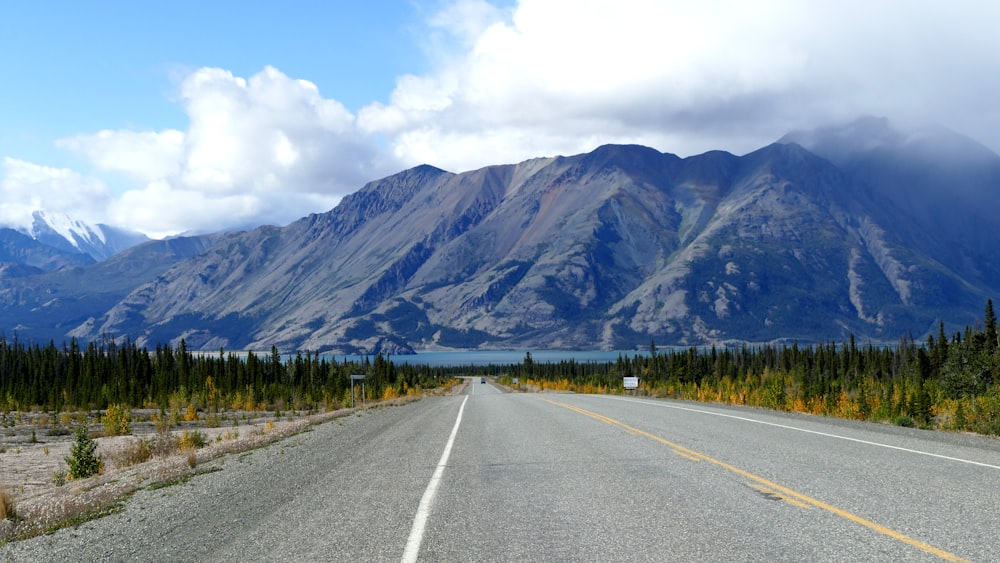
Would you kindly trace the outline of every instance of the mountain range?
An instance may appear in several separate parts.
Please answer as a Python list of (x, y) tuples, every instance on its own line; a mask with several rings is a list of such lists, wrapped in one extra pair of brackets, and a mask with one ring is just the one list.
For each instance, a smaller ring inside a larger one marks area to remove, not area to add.
[(0, 225), (0, 264), (18, 263), (48, 271), (72, 264), (85, 265), (105, 260), (126, 249), (151, 240), (141, 233), (103, 224), (91, 224), (72, 218), (66, 214), (37, 210), (32, 213), (30, 226)]
[(790, 133), (775, 143), (740, 157), (720, 150), (685, 158), (640, 146), (608, 145), (582, 155), (536, 159), (457, 174), (424, 165), (369, 183), (329, 212), (311, 215), (286, 226), (144, 243), (91, 265), (69, 263), (48, 267), (0, 256), (0, 315), (6, 329), (34, 339), (127, 337), (141, 344), (184, 341), (190, 349), (278, 349), (343, 353), (406, 352), (431, 349), (618, 349), (742, 342), (859, 340), (881, 343), (937, 331), (939, 321), (954, 329), (975, 323), (1000, 286), (1000, 261), (990, 249), (1000, 232), (994, 211), (1000, 201), (1000, 157), (973, 140), (938, 127), (903, 134), (884, 119), (864, 118), (845, 126)]

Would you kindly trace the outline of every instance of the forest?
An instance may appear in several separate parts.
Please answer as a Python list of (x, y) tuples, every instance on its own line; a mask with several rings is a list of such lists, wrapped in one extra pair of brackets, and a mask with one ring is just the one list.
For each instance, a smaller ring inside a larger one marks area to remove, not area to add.
[(103, 410), (113, 405), (162, 410), (193, 409), (218, 412), (222, 410), (334, 410), (352, 403), (351, 374), (365, 375), (364, 384), (356, 384), (354, 401), (388, 399), (441, 385), (447, 376), (443, 371), (427, 367), (396, 366), (381, 355), (355, 362), (338, 362), (314, 353), (301, 353), (285, 358), (273, 346), (269, 354), (220, 352), (209, 354), (189, 351), (183, 339), (175, 349), (168, 345), (157, 345), (153, 351), (129, 342), (118, 344), (112, 339), (89, 343), (84, 348), (74, 339), (60, 348), (51, 342), (44, 346), (0, 337), (0, 413), (15, 411), (58, 411)]
[(936, 337), (931, 334), (923, 344), (904, 337), (894, 346), (858, 345), (852, 336), (847, 343), (810, 346), (755, 346), (657, 351), (651, 342), (649, 355), (620, 356), (617, 362), (604, 366), (577, 363), (535, 364), (527, 354), (525, 362), (506, 373), (494, 373), (509, 385), (516, 376), (520, 386), (588, 393), (624, 393), (622, 376), (640, 377), (641, 383), (636, 395), (722, 403), (927, 428), (1000, 435), (1000, 347), (998, 343), (997, 322), (991, 299), (986, 306), (982, 326), (969, 327), (948, 337), (941, 322)]
[(365, 374), (364, 400), (393, 398), (442, 385), (462, 375), (489, 375), (517, 390), (561, 390), (588, 393), (624, 393), (622, 377), (640, 377), (640, 389), (627, 392), (645, 396), (716, 402), (944, 430), (1000, 435), (1000, 349), (992, 301), (987, 302), (982, 324), (947, 336), (943, 325), (923, 343), (904, 336), (895, 346), (858, 345), (852, 336), (847, 343), (815, 345), (752, 345), (658, 350), (652, 341), (648, 355), (621, 355), (615, 363), (535, 363), (528, 352), (521, 364), (459, 367), (434, 367), (394, 363), (380, 355), (357, 362), (339, 362), (309, 351), (283, 357), (276, 348), (264, 354), (219, 351), (216, 355), (189, 351), (183, 339), (176, 348), (159, 344), (153, 350), (108, 339), (82, 346), (74, 339), (60, 347), (0, 338), (0, 413), (31, 410), (52, 412), (105, 409), (113, 405), (176, 411), (181, 408), (219, 412), (223, 410), (332, 410), (352, 403), (351, 374)]

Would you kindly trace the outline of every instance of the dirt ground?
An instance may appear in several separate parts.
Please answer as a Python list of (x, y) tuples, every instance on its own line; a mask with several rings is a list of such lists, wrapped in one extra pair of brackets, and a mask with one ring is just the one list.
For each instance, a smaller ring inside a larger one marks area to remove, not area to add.
[[(14, 499), (17, 518), (0, 520), (0, 541), (36, 534), (82, 514), (105, 509), (139, 488), (173, 482), (203, 471), (212, 471), (211, 460), (226, 454), (256, 448), (301, 431), (313, 424), (364, 410), (360, 408), (320, 413), (284, 412), (279, 418), (272, 412), (245, 413), (241, 411), (219, 413), (218, 420), (203, 416), (201, 420), (180, 422), (168, 431), (179, 438), (184, 432), (199, 432), (205, 437), (205, 446), (197, 449), (181, 449), (136, 465), (117, 467), (115, 460), (119, 453), (137, 440), (150, 440), (157, 435), (157, 423), (149, 420), (149, 411), (132, 411), (131, 435), (103, 437), (98, 413), (73, 413), (69, 424), (53, 424), (51, 413), (0, 413), (0, 484)], [(73, 430), (86, 423), (90, 434), (98, 444), (96, 453), (103, 461), (103, 473), (85, 479), (65, 481), (58, 478), (57, 474), (65, 475), (68, 468), (66, 461), (75, 438)], [(411, 397), (372, 405), (367, 408), (403, 403), (417, 398)]]
[[(18, 499), (30, 498), (57, 486), (56, 474), (68, 470), (65, 458), (70, 455), (70, 448), (75, 439), (74, 432), (82, 424), (86, 424), (90, 435), (98, 442), (97, 454), (103, 458), (106, 471), (111, 472), (117, 469), (114, 462), (115, 455), (134, 440), (152, 438), (156, 433), (156, 423), (149, 419), (155, 411), (133, 410), (130, 436), (103, 437), (104, 426), (100, 422), (101, 412), (70, 413), (54, 416), (50, 413), (28, 412), (13, 412), (0, 415), (0, 484)], [(201, 415), (200, 420), (179, 422), (169, 430), (178, 437), (185, 431), (198, 431), (205, 435), (208, 445), (223, 440), (238, 440), (240, 435), (248, 436), (267, 429), (267, 423), (280, 424), (308, 417), (309, 413), (291, 413), (275, 419), (274, 413), (246, 413), (238, 410), (219, 414), (217, 420)]]

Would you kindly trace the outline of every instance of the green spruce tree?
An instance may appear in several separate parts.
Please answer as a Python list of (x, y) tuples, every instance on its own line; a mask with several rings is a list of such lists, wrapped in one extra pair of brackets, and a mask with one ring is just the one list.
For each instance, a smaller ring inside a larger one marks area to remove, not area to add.
[(86, 425), (81, 425), (76, 432), (76, 439), (70, 450), (70, 455), (64, 459), (69, 467), (68, 476), (74, 479), (86, 478), (98, 473), (101, 467), (101, 462), (95, 453), (98, 443), (94, 440), (89, 438)]
[(984, 319), (985, 345), (985, 349), (987, 353), (993, 353), (996, 351), (998, 344), (997, 321), (993, 308), (992, 299), (987, 301)]

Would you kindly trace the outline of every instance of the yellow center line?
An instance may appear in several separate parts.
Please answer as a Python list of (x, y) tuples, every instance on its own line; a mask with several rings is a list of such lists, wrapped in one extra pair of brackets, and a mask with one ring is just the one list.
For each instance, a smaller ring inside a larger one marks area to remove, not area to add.
[(684, 452), (682, 452), (676, 449), (672, 449), (672, 452), (675, 454), (695, 462), (700, 461), (700, 458), (693, 456), (690, 455)]
[(750, 486), (756, 490), (769, 496), (772, 496), (785, 502), (804, 509), (811, 510), (812, 506), (799, 501), (793, 498), (789, 498), (782, 494), (769, 488), (759, 484), (751, 484)]
[(670, 447), (675, 453), (689, 459), (705, 461), (751, 480), (778, 493), (789, 501), (796, 499), (801, 502), (827, 511), (855, 523), (862, 525), (889, 537), (912, 546), (948, 561), (967, 562), (968, 560), (896, 531), (783, 486), (751, 473), (705, 455), (650, 433), (628, 425), (620, 421), (579, 407), (541, 397), (541, 400), (623, 429), (632, 434), (650, 439)]

